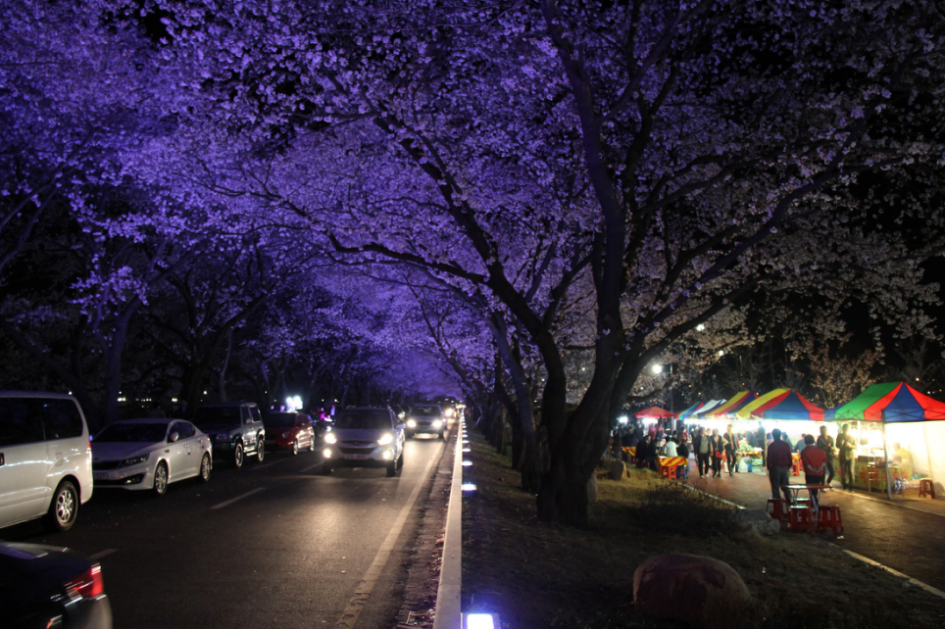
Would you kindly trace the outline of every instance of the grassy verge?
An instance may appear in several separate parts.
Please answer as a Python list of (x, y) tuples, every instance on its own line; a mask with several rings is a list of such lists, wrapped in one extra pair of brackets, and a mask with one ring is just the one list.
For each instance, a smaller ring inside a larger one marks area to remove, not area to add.
[(591, 530), (579, 530), (537, 522), (534, 497), (521, 491), (508, 459), (497, 454), (473, 432), (470, 455), (474, 463), (468, 474), (477, 486), (477, 492), (464, 498), (463, 529), (463, 610), (498, 612), (508, 629), (614, 629), (626, 627), (673, 627), (638, 617), (633, 608), (632, 582), (634, 569), (648, 557), (671, 552), (701, 554), (723, 560), (739, 572), (755, 598), (751, 608), (728, 624), (735, 629), (873, 629), (945, 627), (945, 602), (880, 569), (865, 565), (820, 538), (783, 533), (769, 538), (735, 529), (729, 522), (725, 505), (692, 491), (679, 488), (649, 472), (633, 470), (633, 478), (615, 483), (598, 474), (599, 501), (591, 507)]

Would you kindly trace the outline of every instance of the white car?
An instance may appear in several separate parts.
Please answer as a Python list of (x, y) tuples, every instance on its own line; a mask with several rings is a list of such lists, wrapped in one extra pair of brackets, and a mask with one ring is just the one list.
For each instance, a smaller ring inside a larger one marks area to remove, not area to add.
[(324, 442), (322, 470), (323, 474), (330, 474), (333, 469), (344, 466), (355, 467), (386, 467), (388, 476), (393, 476), (403, 467), (405, 443), (404, 424), (399, 423), (391, 410), (380, 408), (353, 408), (342, 411), (331, 428), (324, 436)]
[(190, 422), (178, 419), (144, 418), (119, 421), (112, 423), (95, 436), (92, 442), (92, 469), (95, 488), (117, 487), (130, 490), (152, 490), (158, 496), (166, 494), (168, 483), (198, 476), (203, 483), (209, 480), (212, 467), (212, 448), (210, 438)]

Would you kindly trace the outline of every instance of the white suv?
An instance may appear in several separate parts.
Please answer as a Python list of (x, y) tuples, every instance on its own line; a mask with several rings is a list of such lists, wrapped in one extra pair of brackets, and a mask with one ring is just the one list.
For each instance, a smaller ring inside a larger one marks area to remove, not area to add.
[(33, 392), (0, 391), (0, 528), (45, 516), (47, 526), (53, 530), (67, 530), (74, 524), (80, 506), (91, 498), (93, 489), (89, 432), (79, 404), (74, 397), (62, 394)]

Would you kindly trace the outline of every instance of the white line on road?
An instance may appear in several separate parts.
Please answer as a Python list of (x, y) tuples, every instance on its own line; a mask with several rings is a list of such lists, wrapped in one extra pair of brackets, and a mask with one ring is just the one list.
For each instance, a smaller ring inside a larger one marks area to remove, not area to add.
[(92, 555), (87, 558), (94, 561), (95, 561), (112, 554), (118, 551), (118, 549), (106, 549), (102, 551)]
[(439, 457), (431, 457), (421, 477), (395, 521), (372, 563), (367, 570), (353, 597), (349, 601), (339, 620), (336, 625), (336, 629), (353, 629), (373, 589), (388, 561), (398, 538), (401, 534), (404, 526), (434, 463), (439, 460)]
[(945, 599), (945, 592), (893, 569), (867, 557), (858, 554), (849, 550), (844, 549), (845, 553), (865, 563), (882, 569), (898, 577), (904, 578), (911, 584), (941, 598)]
[(300, 470), (300, 472), (306, 472), (316, 468), (322, 466), (322, 463), (318, 463), (307, 467)]
[(260, 487), (246, 493), (226, 501), (218, 504), (211, 507), (211, 510), (215, 510), (223, 508), (261, 491), (262, 491), (266, 488)]

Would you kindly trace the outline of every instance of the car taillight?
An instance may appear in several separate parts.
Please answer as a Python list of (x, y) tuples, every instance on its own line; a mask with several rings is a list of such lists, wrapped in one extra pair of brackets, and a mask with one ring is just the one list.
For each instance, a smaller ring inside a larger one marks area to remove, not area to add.
[(99, 564), (93, 564), (89, 569), (83, 572), (65, 584), (65, 588), (69, 596), (73, 598), (88, 598), (97, 596), (103, 594), (104, 590), (101, 572), (101, 568)]

